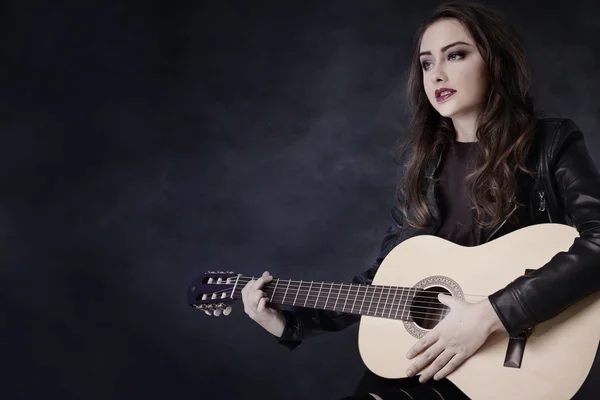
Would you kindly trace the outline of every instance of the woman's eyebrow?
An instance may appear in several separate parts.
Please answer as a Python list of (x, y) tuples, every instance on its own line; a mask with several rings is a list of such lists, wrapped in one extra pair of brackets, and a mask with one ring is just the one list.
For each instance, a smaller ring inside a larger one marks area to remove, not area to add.
[[(466, 46), (471, 46), (470, 44), (465, 42), (459, 41), (455, 42), (454, 42), (441, 48), (441, 52), (444, 52), (449, 48), (456, 45), (461, 44), (468, 45)], [(423, 55), (431, 55), (431, 52), (429, 51), (424, 51), (419, 54), (419, 57)]]

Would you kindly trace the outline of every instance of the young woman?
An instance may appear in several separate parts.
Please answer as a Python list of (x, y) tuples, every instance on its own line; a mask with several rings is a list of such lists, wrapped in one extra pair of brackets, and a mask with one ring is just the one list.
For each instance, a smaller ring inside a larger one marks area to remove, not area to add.
[[(394, 247), (407, 238), (421, 234), (436, 235), (464, 246), (479, 245), (526, 226), (543, 222), (568, 223), (576, 227), (580, 235), (567, 252), (560, 253), (535, 273), (522, 277), (478, 303), (468, 303), (446, 295), (439, 299), (452, 310), (438, 325), (416, 343), (407, 356), (415, 360), (405, 379), (391, 380), (379, 378), (367, 370), (351, 399), (467, 399), (445, 376), (478, 350), (492, 332), (503, 329), (513, 336), (555, 316), (567, 307), (600, 289), (600, 176), (587, 151), (581, 130), (569, 119), (544, 119), (536, 117), (529, 93), (530, 75), (528, 63), (517, 34), (497, 13), (477, 3), (457, 2), (440, 5), (418, 32), (409, 83), (409, 97), (414, 107), (410, 137), (399, 150), (397, 159), (401, 173), (391, 215), (391, 225), (384, 237), (380, 254), (371, 268), (355, 277), (353, 282), (370, 284), (381, 262)], [(345, 313), (298, 308), (281, 312), (267, 305), (268, 298), (261, 288), (273, 278), (266, 271), (262, 277), (247, 284), (242, 292), (246, 313), (291, 350), (308, 337), (324, 331), (338, 331), (358, 321), (358, 316)], [(541, 173), (542, 164), (547, 165), (551, 190), (539, 190), (547, 185)]]

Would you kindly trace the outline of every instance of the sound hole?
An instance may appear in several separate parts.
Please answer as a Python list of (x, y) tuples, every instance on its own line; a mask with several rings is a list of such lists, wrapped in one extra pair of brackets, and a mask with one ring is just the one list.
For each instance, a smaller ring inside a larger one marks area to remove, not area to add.
[(411, 303), (410, 310), (411, 318), (417, 325), (423, 329), (432, 329), (446, 316), (449, 311), (448, 307), (439, 302), (438, 297), (439, 292), (450, 295), (450, 292), (446, 289), (442, 287), (432, 287), (422, 290), (416, 294)]

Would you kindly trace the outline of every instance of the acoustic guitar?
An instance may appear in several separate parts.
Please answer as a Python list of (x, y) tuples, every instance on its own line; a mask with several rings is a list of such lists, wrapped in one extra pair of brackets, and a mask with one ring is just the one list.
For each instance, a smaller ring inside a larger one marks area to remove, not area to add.
[[(271, 303), (361, 314), (358, 345), (363, 362), (374, 373), (385, 378), (402, 378), (413, 361), (406, 359), (405, 354), (418, 340), (444, 318), (449, 310), (436, 299), (440, 292), (468, 301), (476, 302), (504, 287), (519, 276), (541, 267), (559, 252), (567, 251), (579, 234), (575, 228), (565, 225), (549, 223), (526, 227), (479, 246), (463, 247), (441, 238), (428, 235), (415, 236), (400, 243), (384, 259), (371, 285), (275, 279), (263, 287)], [(533, 400), (570, 399), (579, 389), (589, 373), (600, 341), (600, 291), (567, 308), (552, 319), (538, 325), (525, 334), (512, 338), (503, 330), (492, 334), (480, 349), (447, 377), (470, 398), (490, 400), (521, 399)], [(228, 314), (234, 301), (241, 298), (241, 291), (245, 284), (255, 278), (242, 276), (229, 271), (211, 271), (196, 279), (188, 288), (188, 304), (209, 314)]]

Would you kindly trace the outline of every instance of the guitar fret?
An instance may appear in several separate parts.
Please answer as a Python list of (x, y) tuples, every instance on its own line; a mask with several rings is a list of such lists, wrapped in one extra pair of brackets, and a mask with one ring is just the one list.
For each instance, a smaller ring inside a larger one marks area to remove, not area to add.
[(365, 293), (362, 300), (361, 305), (359, 312), (361, 314), (363, 313), (362, 309), (364, 304), (364, 302), (366, 298), (368, 285), (365, 285)]
[(300, 283), (297, 290), (296, 295), (292, 304), (293, 305), (297, 305), (295, 304), (300, 290), (300, 288), (302, 285), (302, 280), (300, 280)]
[(382, 298), (384, 293), (386, 289), (388, 289), (388, 293), (385, 300), (382, 299), (383, 303), (383, 308), (380, 315), (383, 317), (386, 311), (386, 307), (389, 306), (388, 300), (389, 296), (389, 290), (387, 286), (383, 286), (385, 287), (382, 287)]
[(402, 318), (407, 320), (409, 315), (409, 312), (406, 312), (406, 315), (405, 313), (406, 307), (411, 296), (411, 289), (409, 288), (408, 290), (407, 297), (404, 302), (404, 305), (401, 317)]
[(349, 295), (350, 295), (350, 291), (352, 287), (352, 284), (350, 284), (349, 287), (346, 297), (345, 302), (344, 300), (344, 305), (342, 309), (342, 311), (344, 311), (345, 312), (348, 299)]
[(309, 287), (308, 292), (306, 296), (305, 302), (304, 303), (304, 307), (306, 307), (306, 304), (308, 299), (310, 295), (310, 292), (312, 287), (313, 281), (311, 281), (311, 283)]
[(338, 299), (339, 301), (339, 296), (341, 292), (341, 287), (342, 289), (343, 284), (340, 284), (340, 288), (338, 292), (338, 294), (336, 298), (336, 303), (335, 301), (333, 309), (336, 310)]
[(367, 311), (367, 315), (370, 315), (370, 311), (372, 304), (375, 291), (375, 286), (373, 285), (369, 286), (373, 289), (373, 294), (371, 294), (371, 297), (368, 310)]
[(278, 283), (279, 283), (279, 279), (277, 279), (276, 282), (273, 292), (270, 299), (270, 302), (272, 302), (276, 292)]
[(328, 309), (328, 303), (330, 295), (332, 290), (333, 285), (334, 284), (330, 283), (330, 287), (327, 298), (325, 304), (325, 309)]
[(380, 315), (382, 318), (385, 312), (385, 309), (387, 305), (387, 301), (383, 299), (383, 295), (385, 291), (386, 287), (387, 286), (382, 286), (381, 289), (380, 298), (380, 302), (384, 304), (383, 305), (381, 312), (380, 310)]
[(353, 304), (351, 309), (351, 313), (355, 312), (354, 311), (354, 309), (359, 292), (360, 288), (360, 285), (356, 285), (358, 286), (356, 294), (354, 295), (354, 299)]
[(391, 313), (393, 309), (393, 308), (397, 308), (395, 303), (395, 299), (398, 291), (398, 287), (396, 287), (395, 290), (394, 296), (392, 300), (392, 305), (394, 306), (390, 308), (390, 312), (388, 316), (388, 318), (391, 318)]
[(291, 280), (288, 280), (288, 284), (286, 288), (282, 302), (284, 305), (285, 303), (285, 299), (287, 295), (288, 290), (291, 283)]
[[(383, 299), (383, 293), (385, 290), (385, 286), (382, 286), (381, 288), (381, 292), (379, 296), (379, 301), (382, 301)], [(383, 316), (383, 314), (385, 311), (385, 306), (387, 306), (387, 301), (384, 301), (383, 304), (383, 309), (381, 311), (381, 316)]]
[(381, 298), (381, 297), (380, 293), (378, 296), (377, 305), (375, 310), (374, 315), (377, 316), (377, 310), (378, 310)]
[[(400, 299), (399, 304), (396, 310), (394, 318), (398, 319), (397, 318), (398, 312), (399, 311), (401, 310), (400, 305), (401, 305), (403, 301), (404, 290), (402, 287), (400, 295)], [(401, 314), (400, 318), (402, 319), (402, 311)]]
[(393, 306), (388, 304), (389, 299), (389, 295), (391, 291), (391, 286), (388, 286), (388, 292), (386, 298), (384, 307), (382, 313), (382, 318), (385, 312), (385, 307), (389, 305), (390, 307), (390, 311), (392, 307)]
[(324, 282), (321, 282), (321, 285), (318, 293), (315, 300), (315, 303), (314, 307), (318, 306), (317, 305), (318, 300), (322, 289), (323, 287)]
[(385, 286), (380, 286), (379, 291), (380, 289), (379, 297), (379, 301), (378, 306), (381, 305), (382, 310), (379, 310), (379, 316), (382, 316), (386, 306), (386, 304), (383, 298), (383, 295), (385, 290)]

